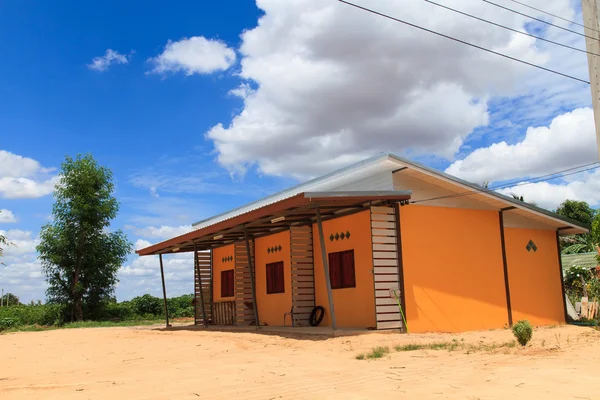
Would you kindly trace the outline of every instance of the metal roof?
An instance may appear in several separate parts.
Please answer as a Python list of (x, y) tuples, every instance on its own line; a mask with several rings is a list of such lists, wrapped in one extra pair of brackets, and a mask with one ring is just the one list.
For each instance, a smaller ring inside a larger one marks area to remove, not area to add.
[(588, 268), (594, 268), (599, 265), (598, 260), (598, 252), (587, 252), (589, 253), (567, 254), (561, 255), (563, 269), (567, 270), (572, 267), (577, 266)]
[(137, 251), (138, 255), (148, 255), (168, 253), (188, 252), (196, 250), (205, 250), (242, 240), (248, 234), (255, 238), (272, 234), (288, 229), (293, 225), (303, 225), (315, 223), (318, 208), (323, 220), (334, 218), (368, 209), (372, 205), (402, 204), (407, 203), (411, 196), (411, 191), (338, 191), (336, 192), (309, 192), (301, 193), (225, 220), (190, 232)]
[[(590, 227), (552, 212), (480, 186), (413, 161), (403, 158), (391, 153), (383, 153), (333, 172), (311, 180), (245, 205), (197, 222), (192, 225), (194, 229), (203, 228), (248, 212), (291, 197), (303, 192), (323, 190), (332, 191), (341, 186), (357, 181), (362, 177), (371, 174), (388, 171), (392, 172), (402, 166), (406, 166), (454, 183), (482, 195), (495, 198), (510, 206), (550, 218), (556, 221), (561, 221), (565, 223), (563, 234), (581, 233), (581, 231), (589, 231)], [(394, 189), (392, 183), (388, 189)]]

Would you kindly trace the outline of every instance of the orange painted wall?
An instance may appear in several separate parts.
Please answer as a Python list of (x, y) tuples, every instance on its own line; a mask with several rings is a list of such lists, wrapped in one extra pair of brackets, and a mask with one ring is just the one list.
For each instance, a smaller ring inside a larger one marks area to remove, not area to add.
[[(225, 298), (221, 297), (221, 271), (234, 269), (235, 262), (234, 261), (234, 244), (229, 245), (213, 249), (213, 301), (217, 302), (220, 301), (230, 301), (234, 300), (234, 296)], [(221, 261), (225, 257), (232, 257), (231, 261)]]
[(494, 211), (451, 208), (428, 206), (410, 205), (400, 208), (405, 289), (407, 326), (410, 332), (428, 332), (432, 331), (455, 332), (484, 329), (501, 328), (508, 324), (508, 319), (498, 212)]
[[(255, 249), (256, 295), (260, 322), (268, 324), (270, 326), (283, 326), (283, 315), (291, 310), (292, 302), (291, 272), (290, 255), (290, 231), (285, 231), (276, 234), (255, 239)], [(283, 261), (284, 265), (284, 275), (285, 293), (267, 294), (266, 269), (266, 264), (279, 261)], [(274, 246), (281, 246), (281, 251), (269, 253), (267, 249)], [(288, 316), (288, 323), (291, 321)]]
[[(325, 248), (328, 253), (354, 249), (356, 288), (333, 289), (332, 292), (337, 322), (338, 327), (376, 327), (374, 292), (374, 287), (370, 219), (370, 210), (322, 222), (325, 239)], [(318, 233), (318, 227), (314, 223), (313, 228), (314, 264), (316, 304), (325, 308), (325, 316), (321, 324), (323, 326), (331, 326), (326, 285)], [(329, 235), (350, 231), (350, 239), (330, 241)]]
[[(561, 280), (555, 231), (514, 228), (505, 228), (505, 235), (506, 251), (513, 323), (525, 318), (535, 325), (551, 325), (564, 323), (564, 306), (562, 296)], [(526, 246), (531, 239), (537, 247), (537, 251), (527, 251)]]

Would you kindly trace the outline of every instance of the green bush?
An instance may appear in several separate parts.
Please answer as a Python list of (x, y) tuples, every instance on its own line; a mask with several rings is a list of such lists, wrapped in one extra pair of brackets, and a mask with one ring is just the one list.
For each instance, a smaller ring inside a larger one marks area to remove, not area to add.
[(18, 326), (20, 322), (16, 319), (12, 318), (0, 318), (0, 331), (14, 327)]
[(159, 316), (164, 315), (163, 310), (164, 306), (162, 300), (149, 294), (144, 294), (146, 295), (136, 297), (131, 300), (131, 304), (133, 308), (134, 313), (141, 316), (146, 315)]
[(0, 319), (12, 319), (17, 321), (16, 325), (28, 325), (59, 326), (63, 324), (64, 318), (65, 307), (61, 305), (48, 304), (44, 305), (25, 305), (5, 307), (0, 307)]
[(532, 338), (533, 328), (529, 321), (525, 320), (521, 320), (512, 326), (512, 331), (518, 342), (524, 347)]
[(169, 312), (169, 316), (172, 318), (190, 317), (194, 317), (194, 308), (192, 303), (194, 296), (190, 294), (191, 295), (183, 295), (179, 297), (171, 298), (167, 299), (167, 304)]

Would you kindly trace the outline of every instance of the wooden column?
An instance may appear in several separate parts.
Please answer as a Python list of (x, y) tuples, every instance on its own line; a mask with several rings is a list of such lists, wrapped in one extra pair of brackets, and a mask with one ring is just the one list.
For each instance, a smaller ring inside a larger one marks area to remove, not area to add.
[(398, 271), (398, 277), (400, 293), (401, 305), (404, 322), (402, 325), (401, 332), (408, 333), (406, 310), (406, 298), (405, 293), (406, 291), (404, 277), (403, 252), (402, 245), (402, 237), (400, 215), (400, 203), (396, 203), (394, 206), (394, 210), (396, 218), (397, 241)]
[(198, 285), (200, 288), (200, 296), (201, 308), (203, 320), (203, 324), (206, 329), (207, 326), (207, 322), (205, 306), (203, 291), (202, 284), (201, 272), (199, 267), (198, 258), (198, 254), (196, 244), (194, 241), (194, 266), (197, 274), (198, 280)]
[(166, 321), (166, 328), (170, 327), (169, 320), (168, 308), (167, 303), (167, 299), (165, 282), (163, 265), (162, 254), (159, 254), (160, 268), (161, 272), (162, 286), (163, 291), (164, 305)]
[(244, 228), (244, 234), (246, 249), (248, 260), (248, 266), (250, 274), (252, 295), (256, 329), (260, 328), (259, 327), (259, 318), (257, 305), (256, 294), (255, 282), (253, 262), (253, 258), (251, 252), (249, 240), (249, 236), (246, 228)]
[(316, 205), (316, 211), (317, 223), (319, 234), (319, 238), (321, 250), (323, 264), (325, 276), (329, 307), (331, 316), (332, 330), (336, 330), (337, 328), (336, 318), (334, 308), (334, 301), (333, 301), (331, 285), (329, 269), (327, 252), (326, 252), (324, 235), (323, 230), (321, 214), (319, 205)]
[(501, 248), (503, 263), (504, 279), (506, 296), (508, 319), (509, 327), (512, 327), (513, 323), (511, 300), (509, 283), (506, 250), (505, 239), (504, 224), (504, 220), (503, 216), (504, 210), (499, 210), (499, 224), (500, 232)]
[(566, 299), (566, 294), (565, 290), (564, 281), (562, 261), (560, 246), (559, 236), (559, 232), (557, 229), (556, 234), (556, 242), (558, 259), (560, 278), (562, 293), (562, 300), (564, 313), (565, 323), (569, 322), (568, 321), (568, 315)]

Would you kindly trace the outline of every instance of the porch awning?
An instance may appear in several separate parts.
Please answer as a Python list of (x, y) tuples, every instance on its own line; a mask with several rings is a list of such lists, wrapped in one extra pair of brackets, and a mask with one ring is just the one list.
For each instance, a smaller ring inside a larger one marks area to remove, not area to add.
[(173, 238), (136, 251), (139, 256), (170, 253), (191, 252), (195, 249), (201, 251), (243, 240), (245, 230), (254, 237), (264, 236), (288, 229), (291, 225), (311, 223), (316, 222), (316, 209), (318, 205), (323, 220), (334, 218), (347, 214), (363, 210), (371, 206), (392, 204), (397, 202), (405, 203), (411, 198), (411, 191), (333, 191), (329, 192), (304, 192), (217, 223)]

